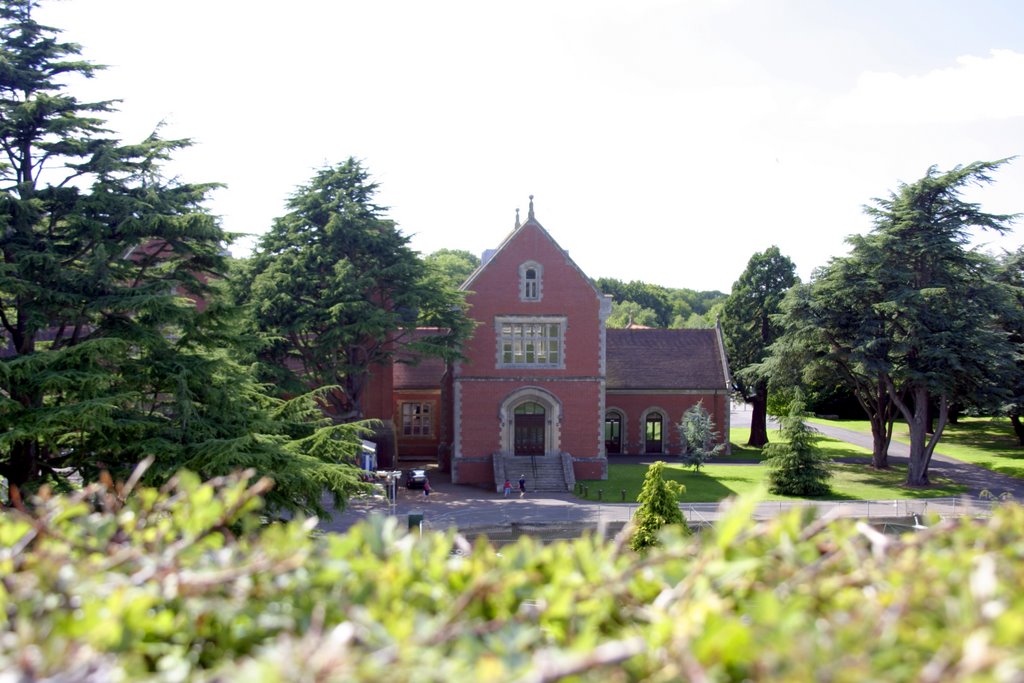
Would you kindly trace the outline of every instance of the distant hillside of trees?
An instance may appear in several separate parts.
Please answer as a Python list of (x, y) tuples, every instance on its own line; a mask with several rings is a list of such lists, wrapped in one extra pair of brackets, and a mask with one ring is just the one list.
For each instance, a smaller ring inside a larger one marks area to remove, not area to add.
[[(669, 288), (636, 280), (627, 282), (612, 278), (598, 278), (592, 282), (601, 292), (613, 296), (613, 312), (606, 324), (613, 328), (622, 328), (630, 323), (657, 328), (708, 328), (713, 326), (728, 295), (717, 290), (707, 291)], [(425, 256), (424, 260), (442, 274), (453, 287), (459, 287), (480, 264), (480, 258), (465, 250), (455, 249), (441, 249)]]
[(713, 327), (728, 294), (716, 290), (706, 291), (670, 288), (634, 280), (627, 283), (613, 278), (598, 278), (593, 282), (601, 292), (613, 296), (613, 311), (607, 323), (609, 327), (616, 328), (626, 327), (629, 323), (660, 328), (704, 328)]

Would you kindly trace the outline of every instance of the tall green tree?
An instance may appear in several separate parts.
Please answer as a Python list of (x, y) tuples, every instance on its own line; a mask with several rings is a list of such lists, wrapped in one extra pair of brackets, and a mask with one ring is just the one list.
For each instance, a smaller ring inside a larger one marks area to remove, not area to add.
[(752, 406), (751, 428), (748, 446), (761, 447), (768, 443), (767, 428), (767, 412), (769, 380), (760, 370), (760, 365), (769, 353), (769, 347), (782, 333), (774, 317), (780, 312), (782, 300), (788, 290), (798, 282), (793, 262), (781, 253), (776, 245), (762, 252), (754, 254), (749, 260), (746, 268), (735, 283), (723, 309), (722, 327), (728, 356), (739, 390)]
[[(894, 415), (902, 415), (910, 430), (910, 457), (907, 485), (927, 486), (928, 466), (956, 400), (989, 405), (1017, 372), (1007, 324), (1013, 316), (1013, 288), (998, 280), (998, 268), (991, 257), (967, 247), (973, 228), (1005, 232), (1014, 216), (986, 213), (976, 204), (961, 199), (964, 186), (986, 184), (1003, 161), (978, 162), (942, 173), (933, 166), (921, 180), (901, 186), (887, 198), (877, 199), (865, 209), (875, 222), (870, 234), (850, 237), (851, 254), (834, 260), (788, 300), (783, 321), (787, 333), (774, 348), (773, 363), (789, 355), (803, 361), (808, 373), (823, 372), (839, 380), (854, 393), (872, 424), (875, 467), (885, 466)], [(937, 407), (934, 430), (930, 432), (931, 406)]]
[(224, 233), (201, 205), (213, 185), (177, 183), (161, 177), (160, 164), (189, 142), (162, 140), (156, 133), (137, 145), (123, 145), (108, 137), (101, 116), (114, 108), (111, 102), (82, 102), (66, 90), (75, 77), (92, 77), (99, 67), (77, 58), (79, 46), (58, 40), (58, 31), (34, 21), (35, 1), (23, 0), (0, 3), (0, 146), (7, 162), (0, 166), (0, 252), (0, 329), (5, 347), (0, 365), (0, 473), (18, 487), (102, 462), (115, 465), (137, 436), (148, 435), (154, 423), (177, 419), (165, 410), (177, 393), (162, 361), (194, 350), (208, 331), (195, 301), (207, 294), (206, 280), (221, 271)]
[(362, 398), (370, 373), (381, 370), (400, 352), (454, 358), (473, 325), (466, 314), (463, 298), (437, 269), (431, 268), (410, 248), (408, 239), (373, 201), (377, 188), (360, 162), (351, 158), (339, 164), (319, 170), (308, 184), (297, 189), (288, 202), (289, 212), (276, 220), (257, 245), (243, 289), (243, 300), (250, 303), (257, 329), (274, 342), (265, 355), (273, 364), (291, 371), (304, 386), (337, 388), (325, 395), (329, 414), (339, 423), (363, 418)]
[(658, 461), (649, 466), (638, 498), (639, 506), (634, 516), (634, 528), (630, 543), (633, 550), (642, 551), (658, 544), (658, 535), (662, 528), (669, 524), (679, 525), (688, 531), (678, 504), (678, 496), (682, 489), (680, 485), (674, 482), (672, 487), (664, 478), (664, 462)]
[(102, 469), (122, 478), (143, 458), (155, 458), (146, 480), (158, 485), (184, 466), (210, 477), (248, 466), (278, 479), (270, 505), (295, 511), (322, 511), (321, 498), (326, 487), (340, 505), (359, 486), (349, 465), (358, 437), (317, 422), (302, 399), (286, 404), (270, 398), (237, 356), (237, 327), (216, 288), (225, 271), (225, 235), (203, 204), (214, 184), (190, 184), (164, 178), (161, 165), (190, 142), (152, 135), (138, 144), (123, 144), (108, 135), (102, 116), (113, 110), (112, 102), (82, 102), (68, 91), (77, 78), (93, 77), (99, 67), (78, 58), (80, 46), (59, 40), (59, 31), (34, 20), (35, 1), (0, 2), (0, 147), (7, 163), (0, 164), (0, 404), (0, 473), (19, 491), (47, 482), (66, 488), (72, 478), (94, 480)]
[[(851, 238), (853, 254), (864, 261), (871, 279), (879, 283), (881, 295), (872, 308), (882, 323), (881, 343), (890, 345), (887, 358), (872, 369), (881, 373), (891, 399), (909, 426), (910, 438), (909, 486), (927, 486), (929, 463), (948, 419), (950, 403), (959, 395), (984, 389), (985, 385), (999, 386), (998, 376), (1008, 368), (1013, 352), (999, 318), (1006, 305), (1006, 290), (998, 285), (992, 259), (967, 247), (973, 228), (1005, 233), (1015, 216), (985, 213), (978, 204), (962, 200), (961, 193), (966, 186), (987, 184), (1005, 160), (990, 162), (977, 162), (942, 173), (932, 166), (921, 180), (902, 185), (887, 198), (877, 199), (866, 210), (875, 224), (870, 234)], [(929, 435), (929, 404), (934, 401), (938, 408), (934, 431)]]
[(875, 469), (888, 469), (888, 453), (896, 411), (885, 378), (884, 368), (889, 363), (892, 346), (886, 339), (884, 321), (873, 305), (882, 299), (881, 284), (872, 276), (872, 268), (860, 255), (852, 254), (847, 257), (834, 260), (814, 273), (810, 284), (794, 286), (785, 299), (778, 319), (783, 334), (771, 346), (771, 354), (761, 366), (760, 374), (769, 377), (771, 386), (778, 389), (818, 385), (843, 386), (852, 393), (869, 421), (873, 437), (872, 464)]
[(1016, 251), (1004, 254), (999, 260), (997, 280), (1005, 286), (1010, 304), (1003, 318), (1009, 341), (1016, 350), (1012, 372), (1007, 372), (1003, 377), (1004, 395), (1000, 397), (999, 410), (1009, 417), (1018, 445), (1024, 446), (1024, 247), (1019, 247)]

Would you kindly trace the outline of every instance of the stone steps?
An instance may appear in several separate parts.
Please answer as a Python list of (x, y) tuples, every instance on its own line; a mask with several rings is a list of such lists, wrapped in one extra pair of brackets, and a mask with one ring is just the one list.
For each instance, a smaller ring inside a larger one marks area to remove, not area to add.
[[(553, 454), (545, 456), (514, 456), (502, 454), (495, 454), (495, 471), (496, 487), (500, 487), (506, 478), (512, 483), (513, 489), (517, 489), (520, 476), (525, 475), (527, 492), (570, 492), (576, 481), (567, 481), (565, 461), (569, 456), (565, 454)], [(568, 471), (571, 479), (571, 462)]]

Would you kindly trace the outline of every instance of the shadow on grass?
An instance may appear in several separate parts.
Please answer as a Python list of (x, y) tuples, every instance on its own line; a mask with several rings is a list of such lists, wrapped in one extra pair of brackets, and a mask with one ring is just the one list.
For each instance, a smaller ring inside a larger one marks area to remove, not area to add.
[[(888, 490), (899, 489), (901, 497), (918, 499), (961, 495), (967, 492), (967, 487), (944, 477), (932, 475), (932, 485), (925, 488), (914, 488), (906, 487), (907, 468), (903, 465), (893, 465), (887, 470), (877, 470), (864, 464), (843, 462), (833, 464), (835, 479), (842, 479), (845, 488), (854, 489), (859, 486), (864, 487), (875, 487)], [(851, 495), (843, 495), (837, 494), (829, 497), (837, 499), (853, 499), (876, 498), (879, 496)]]
[(983, 450), (999, 449), (1008, 457), (1024, 459), (1024, 451), (1019, 444), (1008, 419), (1004, 418), (969, 418), (946, 426), (943, 437), (958, 444)]
[[(932, 475), (933, 485), (922, 489), (904, 487), (907, 471), (905, 466), (895, 465), (888, 470), (876, 470), (870, 467), (870, 457), (856, 457), (851, 461), (851, 452), (844, 450), (841, 444), (825, 450), (844, 460), (833, 462), (834, 477), (830, 482), (832, 493), (819, 497), (797, 497), (769, 495), (767, 500), (884, 500), (892, 498), (920, 498), (958, 496), (967, 492), (968, 488), (945, 478)], [(729, 497), (749, 493), (767, 484), (767, 473), (765, 465), (709, 464), (698, 472), (677, 463), (668, 463), (663, 472), (666, 481), (676, 481), (687, 488), (680, 499), (683, 503), (717, 502)], [(641, 464), (610, 464), (607, 480), (580, 481), (588, 489), (588, 495), (577, 497), (596, 503), (600, 489), (603, 503), (635, 503), (642, 486), (648, 466)]]
[[(695, 502), (717, 502), (740, 492), (736, 489), (732, 488), (729, 484), (733, 482), (746, 485), (749, 480), (744, 477), (723, 475), (719, 473), (713, 476), (701, 471), (674, 469), (666, 469), (665, 479), (677, 481), (686, 487), (686, 491), (682, 497), (684, 501)], [(739, 486), (740, 490), (747, 486)]]
[(745, 445), (739, 445), (734, 442), (731, 445), (731, 453), (728, 455), (720, 455), (711, 459), (707, 464), (724, 463), (759, 463), (765, 460), (765, 455), (763, 449)]
[[(610, 464), (608, 470), (608, 480), (581, 480), (577, 482), (586, 488), (586, 495), (576, 495), (580, 500), (635, 503), (641, 490), (648, 467), (642, 464)], [(674, 463), (668, 463), (663, 470), (664, 480), (678, 482), (687, 488), (681, 500), (692, 502), (715, 502), (736, 494), (740, 491), (730, 487), (729, 482), (747, 484), (749, 479), (742, 476), (722, 476), (720, 469), (713, 475), (690, 469)], [(739, 468), (736, 473), (744, 472), (747, 468)]]
[(815, 449), (828, 456), (831, 460), (836, 461), (841, 460), (845, 462), (861, 464), (869, 464), (873, 461), (871, 455), (864, 452), (863, 449), (832, 439), (820, 439)]

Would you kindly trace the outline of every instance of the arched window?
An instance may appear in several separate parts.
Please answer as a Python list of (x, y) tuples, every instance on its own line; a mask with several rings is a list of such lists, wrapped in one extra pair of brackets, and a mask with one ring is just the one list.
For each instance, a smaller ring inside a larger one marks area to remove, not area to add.
[(620, 454), (622, 451), (622, 426), (623, 422), (622, 415), (616, 411), (610, 411), (605, 415), (604, 432), (605, 450), (606, 454)]
[(645, 453), (663, 453), (663, 436), (664, 420), (662, 414), (658, 412), (652, 412), (647, 414), (645, 421)]
[(540, 264), (531, 261), (521, 264), (519, 269), (520, 281), (520, 299), (524, 301), (540, 301), (542, 292), (542, 276), (543, 270)]
[(524, 299), (536, 299), (538, 290), (537, 288), (538, 284), (537, 272), (535, 268), (529, 268), (525, 270), (524, 281)]

